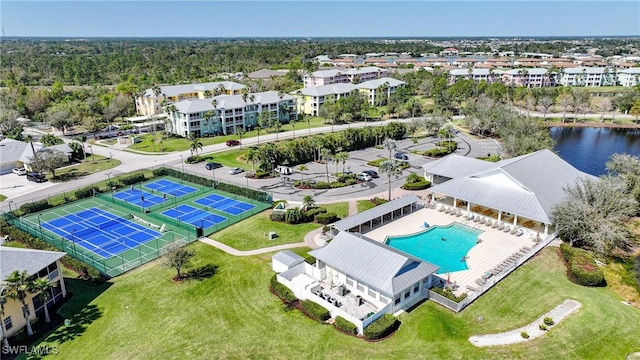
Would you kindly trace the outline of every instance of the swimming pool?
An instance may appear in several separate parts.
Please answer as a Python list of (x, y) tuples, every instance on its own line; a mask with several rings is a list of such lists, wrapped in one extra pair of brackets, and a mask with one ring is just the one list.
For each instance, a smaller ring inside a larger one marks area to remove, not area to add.
[(444, 273), (464, 270), (468, 269), (465, 258), (471, 248), (477, 244), (477, 238), (483, 231), (455, 222), (447, 226), (433, 226), (419, 233), (405, 236), (388, 237), (385, 241), (386, 244), (394, 248), (441, 267), (438, 273)]

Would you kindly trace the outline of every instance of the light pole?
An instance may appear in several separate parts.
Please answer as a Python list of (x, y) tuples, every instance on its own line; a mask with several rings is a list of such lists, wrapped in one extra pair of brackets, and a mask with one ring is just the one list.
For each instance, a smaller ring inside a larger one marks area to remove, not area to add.
[(108, 172), (104, 174), (107, 176), (108, 176), (108, 180), (107, 187), (110, 188), (111, 186), (110, 176), (112, 172)]
[(41, 215), (43, 214), (39, 214), (37, 215), (38, 219), (38, 222), (40, 234), (40, 239), (43, 240), (43, 235), (41, 223)]
[(71, 239), (73, 244), (74, 254), (74, 256), (77, 260), (77, 252), (75, 240), (75, 233), (76, 229), (74, 228), (72, 231), (71, 235)]
[(213, 182), (212, 186), (215, 190), (215, 168), (216, 167), (212, 166), (212, 178)]
[(112, 154), (110, 150), (109, 154), (110, 154), (109, 158), (110, 160), (110, 164), (112, 161)]
[(12, 212), (11, 205), (13, 202), (14, 201), (9, 201), (8, 205), (9, 203), (9, 212), (11, 213)]
[(184, 177), (184, 160), (183, 155), (180, 155), (181, 159), (182, 167), (183, 179)]

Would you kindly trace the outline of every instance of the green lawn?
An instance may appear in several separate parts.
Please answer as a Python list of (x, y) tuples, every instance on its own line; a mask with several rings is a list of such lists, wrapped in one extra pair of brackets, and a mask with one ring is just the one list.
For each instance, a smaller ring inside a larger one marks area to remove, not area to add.
[(251, 165), (245, 162), (243, 157), (247, 150), (246, 148), (242, 149), (238, 148), (233, 149), (201, 156), (205, 161), (214, 162), (220, 162), (223, 166), (232, 167), (238, 167), (242, 168), (246, 170), (251, 170)]
[(16, 241), (7, 241), (2, 244), (2, 246), (17, 248), (26, 248), (28, 247), (24, 244)]
[[(271, 221), (269, 217), (271, 210), (267, 210), (242, 221), (211, 235), (212, 239), (219, 241), (239, 250), (250, 250), (283, 244), (303, 242), (305, 234), (321, 226), (320, 224), (308, 223), (292, 225), (281, 222), (277, 222)], [(270, 240), (266, 237), (269, 231), (274, 231), (280, 236), (276, 239)]]
[(7, 199), (8, 198), (4, 195), (0, 194), (0, 202), (1, 202)]
[(340, 203), (320, 204), (317, 206), (323, 207), (327, 209), (327, 212), (332, 212), (336, 213), (339, 218), (346, 218), (349, 214), (349, 203), (347, 202), (338, 202)]
[(101, 156), (95, 154), (95, 164), (94, 161), (94, 157), (88, 155), (86, 161), (81, 161), (80, 163), (57, 170), (56, 173), (57, 178), (53, 180), (53, 174), (49, 173), (47, 174), (47, 178), (54, 181), (66, 181), (89, 175), (98, 172), (106, 170), (117, 166), (121, 164), (119, 160)]
[(357, 209), (358, 213), (363, 212), (372, 208), (376, 206), (374, 203), (368, 200), (357, 200)]
[[(268, 285), (272, 273), (269, 264), (271, 254), (251, 257), (233, 257), (203, 243), (195, 243), (189, 246), (198, 253), (193, 260), (195, 267), (210, 263), (219, 266), (219, 271), (213, 278), (176, 284), (169, 279), (176, 274), (156, 261), (111, 280), (107, 285), (95, 286), (76, 280), (67, 281), (67, 289), (76, 294), (59, 312), (77, 325), (68, 330), (62, 328), (47, 337), (40, 345), (56, 345), (61, 358), (73, 360), (99, 357), (103, 359), (152, 359), (269, 358), (411, 359), (416, 358), (454, 359), (621, 359), (629, 352), (638, 350), (637, 340), (640, 336), (640, 311), (624, 304), (607, 288), (588, 288), (569, 283), (555, 247), (548, 249), (511, 275), (462, 312), (455, 314), (429, 301), (400, 316), (401, 324), (399, 331), (389, 339), (376, 343), (369, 343), (340, 333), (331, 327), (308, 319), (298, 311), (286, 311), (278, 299), (269, 292)], [(474, 348), (467, 340), (470, 335), (504, 331), (524, 325), (568, 298), (574, 298), (584, 306), (543, 337), (524, 344), (486, 348)], [(476, 320), (482, 314), (483, 321)]]
[[(171, 152), (189, 150), (190, 146), (190, 140), (180, 137), (174, 138), (165, 138), (162, 143), (162, 148), (163, 152)], [(159, 144), (153, 142), (154, 137), (150, 134), (146, 134), (138, 137), (143, 141), (136, 144), (132, 144), (127, 148), (145, 152), (161, 152), (161, 148)], [(297, 122), (295, 127), (296, 135), (307, 135), (306, 131), (309, 127), (315, 128), (327, 125), (324, 118), (318, 117), (311, 117), (308, 125), (306, 120)], [(224, 136), (205, 137), (199, 138), (204, 146), (223, 143), (231, 139), (239, 139), (238, 135), (222, 135)], [(253, 130), (248, 132), (243, 135), (243, 139), (258, 136), (257, 131)], [(280, 128), (280, 132), (291, 131), (293, 127), (289, 124), (285, 124)], [(276, 132), (275, 129), (261, 129), (260, 136)]]

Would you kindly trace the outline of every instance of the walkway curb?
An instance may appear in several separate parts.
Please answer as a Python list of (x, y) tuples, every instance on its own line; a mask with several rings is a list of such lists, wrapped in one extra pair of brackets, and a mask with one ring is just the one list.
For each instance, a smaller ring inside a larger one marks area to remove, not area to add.
[(270, 247), (257, 249), (253, 250), (244, 251), (238, 250), (227, 245), (209, 238), (204, 237), (198, 239), (198, 241), (217, 248), (231, 255), (238, 256), (250, 256), (262, 254), (282, 250), (309, 246), (305, 242), (279, 245)]

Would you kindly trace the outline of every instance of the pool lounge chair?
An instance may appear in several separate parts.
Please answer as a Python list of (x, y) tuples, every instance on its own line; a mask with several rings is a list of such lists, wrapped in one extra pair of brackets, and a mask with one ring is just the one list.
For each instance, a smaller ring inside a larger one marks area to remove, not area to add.
[(522, 228), (518, 228), (515, 233), (516, 236), (522, 236), (524, 234), (524, 230)]
[(503, 230), (505, 225), (503, 224), (505, 223), (500, 222), (497, 227), (498, 230)]
[(500, 223), (496, 220), (494, 221), (493, 222), (493, 223), (491, 227), (494, 228), (500, 227), (499, 226)]
[(469, 285), (466, 285), (467, 290), (470, 291), (474, 292), (477, 291), (477, 288), (474, 287)]
[(508, 225), (505, 225), (504, 229), (502, 230), (506, 233), (508, 233), (511, 229), (512, 228)]
[(458, 209), (455, 214), (458, 218), (459, 217), (462, 215), (462, 211)]
[(480, 277), (481, 278), (476, 279), (476, 284), (480, 285), (481, 286), (485, 284), (486, 282), (486, 280)]

